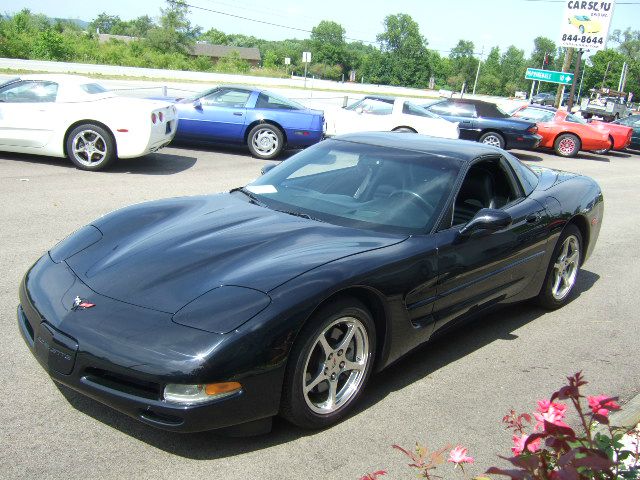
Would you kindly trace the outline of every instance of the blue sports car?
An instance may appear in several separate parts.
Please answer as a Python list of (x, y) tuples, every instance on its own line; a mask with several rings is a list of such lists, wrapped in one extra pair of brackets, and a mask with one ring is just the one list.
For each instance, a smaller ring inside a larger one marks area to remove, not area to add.
[(303, 148), (316, 143), (323, 138), (324, 116), (322, 111), (312, 110), (300, 104), (265, 90), (250, 87), (232, 86), (219, 86), (191, 97), (174, 99), (179, 119), (175, 142), (181, 143), (218, 144), (246, 144), (253, 155), (263, 159), (271, 159), (277, 157), (284, 148)]

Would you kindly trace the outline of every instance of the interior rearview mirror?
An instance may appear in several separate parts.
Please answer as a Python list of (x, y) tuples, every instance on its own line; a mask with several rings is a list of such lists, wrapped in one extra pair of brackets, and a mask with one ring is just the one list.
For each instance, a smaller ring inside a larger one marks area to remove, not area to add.
[(469, 236), (474, 232), (483, 230), (490, 232), (498, 231), (508, 227), (512, 222), (512, 218), (510, 214), (502, 210), (497, 209), (483, 208), (477, 212), (475, 216), (465, 225), (461, 228), (459, 232), (461, 236)]

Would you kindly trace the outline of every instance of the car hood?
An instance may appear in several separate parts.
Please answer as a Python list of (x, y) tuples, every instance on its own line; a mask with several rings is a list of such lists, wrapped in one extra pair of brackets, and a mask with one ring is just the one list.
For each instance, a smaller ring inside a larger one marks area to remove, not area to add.
[(173, 314), (194, 299), (222, 285), (228, 285), (255, 289), (266, 293), (285, 282), (314, 268), (340, 258), (392, 245), (405, 240), (406, 236), (372, 232), (333, 225), (274, 211), (248, 202), (238, 193), (164, 200), (136, 205), (105, 216), (92, 224), (102, 232), (101, 239), (65, 260), (81, 280), (97, 293), (132, 304)]

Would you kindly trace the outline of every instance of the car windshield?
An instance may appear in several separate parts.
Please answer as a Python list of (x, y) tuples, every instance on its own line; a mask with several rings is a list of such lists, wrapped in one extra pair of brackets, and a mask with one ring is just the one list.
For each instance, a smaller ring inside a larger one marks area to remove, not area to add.
[(373, 115), (388, 115), (392, 113), (393, 109), (393, 101), (388, 101), (380, 99), (366, 98), (344, 108), (347, 110), (359, 112)]
[(341, 140), (327, 140), (290, 158), (244, 188), (243, 192), (265, 207), (338, 225), (377, 231), (406, 234), (425, 233), (431, 229), (448, 197), (459, 169), (458, 163), (445, 157), (407, 150), (358, 143)]
[(555, 116), (555, 112), (547, 110), (540, 109), (527, 107), (514, 113), (513, 117), (519, 118), (530, 121), (535, 122), (551, 122)]

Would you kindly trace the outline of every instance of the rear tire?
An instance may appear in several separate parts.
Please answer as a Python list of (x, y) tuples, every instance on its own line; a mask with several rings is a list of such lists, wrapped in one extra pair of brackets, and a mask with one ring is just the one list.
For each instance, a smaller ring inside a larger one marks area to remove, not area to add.
[(398, 127), (393, 130), (393, 132), (408, 133), (417, 133), (414, 129), (407, 127)]
[(264, 123), (256, 125), (252, 128), (248, 135), (247, 140), (248, 147), (251, 153), (256, 157), (263, 159), (272, 159), (278, 156), (284, 147), (284, 138), (280, 129), (270, 124)]
[(375, 325), (371, 315), (363, 304), (353, 298), (344, 298), (334, 303), (330, 303), (318, 310), (301, 331), (289, 357), (284, 381), (281, 410), (281, 415), (290, 422), (300, 427), (314, 429), (327, 427), (338, 422), (350, 412), (364, 389), (372, 370), (376, 346)]
[(543, 307), (552, 310), (559, 308), (567, 303), (575, 286), (582, 259), (582, 236), (579, 229), (573, 224), (569, 224), (565, 228), (560, 237), (551, 258), (542, 288), (537, 298), (537, 303)]
[(578, 153), (580, 151), (581, 145), (580, 139), (574, 134), (560, 134), (556, 139), (554, 143), (554, 150), (557, 155), (564, 157), (575, 157)]
[(99, 125), (88, 123), (79, 125), (72, 130), (67, 136), (66, 147), (67, 156), (78, 169), (90, 171), (97, 171), (107, 169), (116, 159), (116, 143), (111, 133)]
[(487, 132), (479, 138), (478, 142), (489, 145), (504, 149), (505, 143), (504, 137), (500, 134), (496, 132)]

